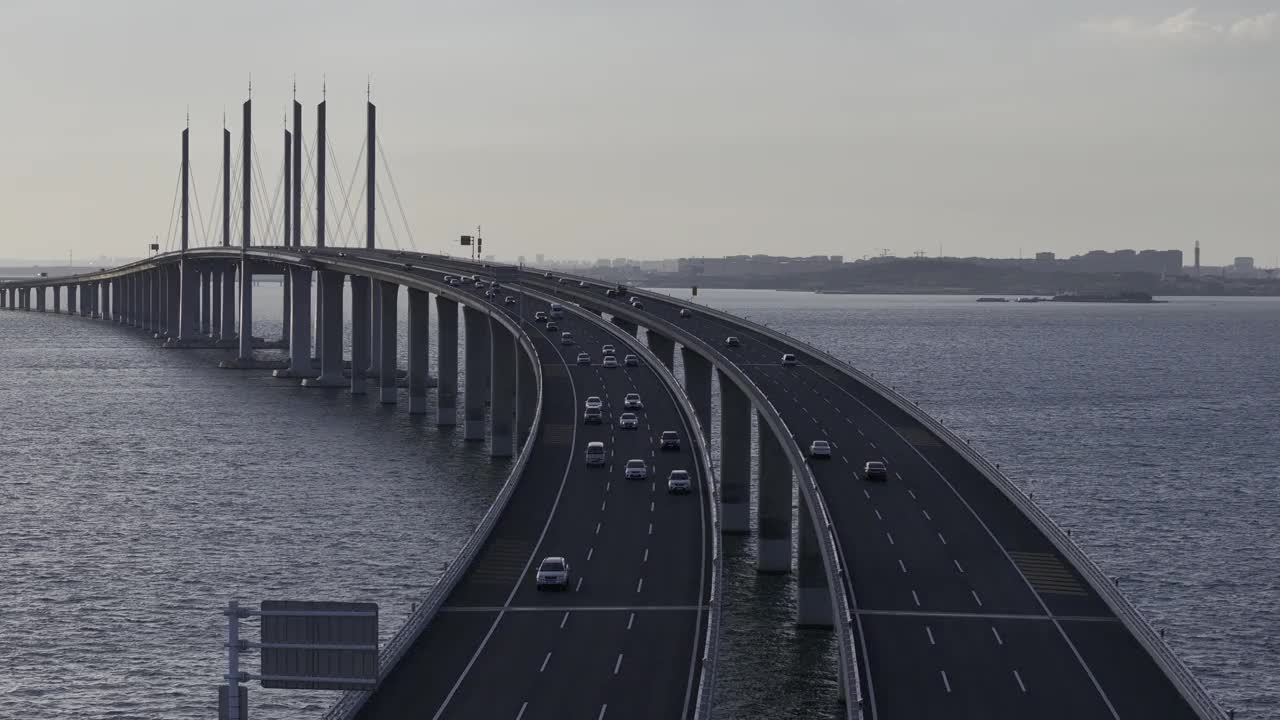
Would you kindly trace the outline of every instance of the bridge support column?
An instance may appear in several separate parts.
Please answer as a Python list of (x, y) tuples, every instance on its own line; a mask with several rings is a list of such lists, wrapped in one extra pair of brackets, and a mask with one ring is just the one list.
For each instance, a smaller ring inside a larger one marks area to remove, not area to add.
[(371, 282), (370, 305), (371, 322), (369, 326), (370, 330), (370, 356), (369, 375), (377, 376), (381, 367), (380, 350), (382, 346), (381, 335), (382, 324), (381, 319), (382, 312), (381, 295), (378, 290), (376, 282)]
[(61, 313), (61, 292), (62, 288), (59, 286), (53, 286), (53, 311), (56, 315)]
[(650, 349), (667, 368), (670, 372), (674, 370), (674, 355), (675, 345), (674, 341), (650, 329), (646, 333), (647, 342)]
[(718, 373), (721, 394), (720, 453), (721, 524), (723, 534), (746, 534), (749, 530), (750, 479), (751, 465), (751, 405), (747, 395), (722, 373)]
[(46, 311), (46, 290), (43, 286), (35, 289), (37, 310), (42, 313)]
[(381, 309), (380, 323), (379, 372), (380, 402), (387, 404), (397, 403), (397, 324), (397, 317), (399, 285), (392, 282), (376, 281)]
[(426, 291), (410, 288), (408, 292), (408, 343), (407, 348), (409, 395), (409, 415), (426, 414), (430, 336), (430, 295)]
[(171, 298), (170, 290), (171, 282), (170, 274), (167, 266), (157, 267), (157, 283), (159, 292), (158, 303), (158, 324), (156, 338), (166, 337), (169, 333), (172, 312), (170, 304)]
[(111, 318), (111, 306), (110, 281), (97, 282), (98, 292), (96, 295), (98, 303), (97, 310), (97, 319), (108, 320)]
[(825, 528), (815, 528), (811, 510), (804, 494), (800, 493), (798, 518), (799, 526), (797, 569), (797, 625), (808, 627), (832, 627), (834, 617), (828, 580), (817, 538), (816, 532), (826, 532)]
[(371, 292), (369, 278), (353, 275), (350, 280), (352, 312), (352, 327), (350, 393), (357, 395), (366, 394), (366, 380), (370, 357)]
[(320, 355), (320, 374), (318, 378), (303, 379), (302, 385), (308, 387), (339, 387), (347, 384), (343, 374), (343, 337), (342, 337), (344, 274), (336, 271), (323, 270), (319, 272), (319, 306), (322, 311), (319, 315), (320, 321), (324, 326), (320, 335), (321, 340)]
[(617, 316), (612, 316), (611, 322), (625, 331), (634, 336), (638, 336), (638, 327), (636, 324)]
[(437, 295), (436, 300), (438, 337), (437, 384), (437, 426), (455, 426), (457, 421), (458, 355), (458, 305), (456, 301)]
[(710, 419), (711, 407), (711, 384), (712, 376), (710, 362), (694, 351), (682, 346), (681, 351), (684, 369), (685, 390), (695, 410), (697, 418), (701, 426), (704, 440), (709, 444), (711, 425)]
[(200, 312), (199, 301), (200, 296), (199, 279), (199, 272), (188, 259), (182, 259), (179, 264), (177, 270), (177, 285), (178, 295), (175, 299), (178, 307), (176, 327), (178, 343), (190, 343), (196, 339), (196, 328)]
[(237, 358), (240, 362), (247, 363), (253, 360), (252, 335), (253, 330), (252, 307), (252, 274), (248, 260), (240, 260), (239, 305), (239, 318), (238, 329), (239, 337)]
[(490, 402), (491, 434), (490, 457), (509, 457), (514, 454), (516, 435), (514, 431), (518, 377), (518, 359), (515, 339), (509, 330), (494, 319), (489, 320), (491, 345), (490, 358)]
[(781, 444), (762, 417), (758, 417), (759, 439), (758, 557), (757, 570), (762, 573), (788, 573), (791, 565), (792, 469)]
[(532, 359), (516, 343), (516, 352), (518, 359), (519, 374), (517, 380), (517, 426), (516, 449), (523, 447), (524, 443), (528, 440), (534, 419), (537, 401), (537, 382)]
[(290, 318), (289, 351), (290, 364), (288, 368), (274, 371), (273, 376), (283, 378), (308, 378), (316, 376), (312, 361), (312, 307), (312, 272), (311, 268), (291, 267), (287, 271), (289, 279), (288, 292), (287, 314)]
[(207, 332), (212, 339), (217, 340), (221, 339), (221, 332), (222, 322), (221, 318), (222, 302), (222, 295), (221, 286), (223, 273), (221, 268), (215, 266), (208, 272), (208, 287), (205, 297), (206, 303), (209, 307), (208, 328)]
[(464, 395), (464, 440), (473, 441), (483, 441), (485, 437), (485, 422), (484, 411), (485, 391), (489, 370), (489, 352), (490, 348), (487, 319), (484, 314), (469, 307), (463, 307), (466, 351), (465, 366), (466, 389)]
[(221, 340), (225, 342), (232, 342), (237, 335), (235, 295), (236, 297), (236, 279), (237, 271), (235, 263), (228, 263), (222, 266), (221, 277), (221, 308), (219, 334)]
[[(298, 269), (286, 267), (281, 271), (282, 303), (282, 327), (280, 340), (290, 343), (291, 359), (293, 355), (293, 346), (294, 336), (292, 328), (296, 319), (293, 315), (296, 310), (296, 297), (292, 291), (293, 279)], [(308, 301), (308, 328), (310, 327), (310, 305)], [(310, 342), (310, 333), (308, 329), (307, 338)]]
[(212, 323), (212, 309), (211, 305), (213, 295), (212, 290), (213, 272), (208, 269), (200, 269), (199, 274), (200, 300), (200, 318), (198, 330), (199, 334), (211, 337), (214, 333)]

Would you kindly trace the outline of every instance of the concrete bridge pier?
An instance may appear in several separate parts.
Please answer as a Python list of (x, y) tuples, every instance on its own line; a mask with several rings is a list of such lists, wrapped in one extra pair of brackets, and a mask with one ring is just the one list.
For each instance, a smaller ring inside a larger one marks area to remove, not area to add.
[(634, 323), (617, 316), (611, 316), (611, 322), (625, 331), (634, 336), (638, 336), (638, 326)]
[(320, 377), (303, 379), (302, 385), (306, 387), (340, 387), (348, 384), (343, 375), (343, 339), (342, 332), (343, 310), (343, 296), (345, 276), (342, 272), (325, 270), (319, 272), (319, 307), (324, 311), (319, 315), (322, 325), (320, 355)]
[(408, 292), (408, 341), (407, 350), (409, 393), (409, 414), (414, 415), (427, 414), (427, 397), (430, 333), (429, 317), (430, 311), (430, 295), (426, 291), (410, 288)]
[(272, 372), (274, 377), (283, 378), (313, 378), (317, 376), (312, 361), (312, 272), (310, 268), (293, 267), (288, 270), (286, 316), (290, 318), (289, 329), (289, 367)]
[(222, 266), (220, 283), (221, 297), (220, 325), (218, 331), (219, 339), (226, 344), (232, 342), (237, 338), (236, 321), (236, 305), (235, 301), (236, 287), (236, 264), (228, 263)]
[(169, 271), (165, 266), (156, 269), (157, 275), (157, 289), (158, 293), (157, 302), (157, 325), (155, 338), (165, 338), (169, 333), (171, 318), (171, 308), (170, 303), (171, 299), (170, 288), (171, 283)]
[(73, 315), (77, 313), (77, 301), (76, 292), (77, 286), (74, 284), (70, 284), (66, 286), (67, 296), (67, 313)]
[(376, 283), (371, 282), (370, 303), (370, 309), (371, 321), (369, 326), (370, 332), (369, 338), (370, 354), (370, 362), (368, 368), (368, 375), (376, 377), (379, 373), (381, 365), (380, 352), (382, 346), (381, 335), (382, 324), (381, 319), (382, 310), (381, 299)]
[(523, 351), (517, 348), (519, 367), (517, 382), (517, 426), (516, 449), (521, 448), (528, 439), (532, 428), (537, 401), (537, 382), (532, 359)]
[(61, 286), (55, 286), (52, 288), (53, 304), (53, 312), (56, 314), (61, 314), (61, 294), (62, 290)]
[(670, 372), (674, 370), (674, 357), (675, 345), (674, 341), (650, 329), (646, 333), (647, 344), (650, 349), (667, 368)]
[(797, 625), (804, 627), (832, 627), (834, 618), (828, 581), (816, 532), (826, 532), (826, 528), (816, 528), (806, 496), (801, 492), (798, 515), (799, 529), (797, 561)]
[(456, 301), (437, 295), (436, 299), (438, 342), (439, 346), (437, 364), (437, 426), (455, 426), (457, 421), (458, 355), (458, 305)]
[(516, 435), (514, 431), (518, 377), (518, 360), (515, 338), (510, 331), (496, 320), (491, 318), (489, 324), (491, 345), (490, 352), (490, 406), (491, 434), (490, 457), (509, 457), (515, 454)]
[[(295, 297), (292, 291), (293, 278), (298, 269), (286, 266), (281, 273), (282, 301), (282, 327), (280, 341), (290, 343), (291, 358), (293, 357), (292, 350), (293, 335), (292, 326), (295, 319), (293, 315), (296, 310)], [(310, 307), (308, 302), (308, 325), (310, 322)], [(308, 341), (311, 335), (308, 331)]]
[(381, 308), (380, 319), (378, 364), (379, 373), (380, 403), (393, 404), (397, 402), (397, 318), (399, 285), (393, 282), (375, 281)]
[(36, 306), (37, 311), (42, 313), (46, 311), (46, 290), (43, 286), (35, 289), (36, 295)]
[(212, 288), (213, 274), (210, 269), (204, 268), (199, 271), (200, 305), (200, 314), (198, 332), (204, 336), (210, 336), (214, 334), (212, 323)]
[(182, 339), (184, 324), (189, 324), (189, 318), (183, 317), (190, 314), (192, 309), (189, 303), (184, 304), (184, 292), (190, 292), (190, 283), (183, 283), (184, 272), (181, 263), (167, 267), (168, 280), (167, 325), (167, 333), (170, 338)]
[(489, 364), (490, 345), (488, 335), (488, 324), (486, 316), (479, 311), (464, 306), (463, 311), (466, 350), (465, 365), (466, 390), (464, 394), (464, 441), (483, 441), (485, 437), (485, 416), (484, 409), (486, 381), (490, 369)]
[(711, 364), (707, 359), (686, 347), (681, 346), (681, 352), (684, 369), (684, 382), (685, 390), (693, 406), (705, 440), (709, 445), (711, 426), (710, 418), (711, 410), (712, 381)]
[(718, 372), (721, 393), (720, 454), (719, 480), (720, 484), (722, 532), (726, 534), (746, 534), (749, 530), (749, 522), (751, 455), (751, 405), (747, 395), (723, 374)]
[(196, 340), (198, 319), (200, 310), (199, 306), (200, 292), (198, 271), (189, 259), (182, 259), (175, 270), (177, 277), (176, 288), (178, 294), (175, 298), (177, 309), (174, 325), (176, 330), (178, 343), (191, 343)]
[(214, 266), (208, 273), (208, 290), (205, 296), (206, 303), (209, 307), (208, 328), (207, 332), (212, 340), (221, 340), (221, 323), (222, 298), (221, 294), (222, 268)]
[(252, 273), (248, 260), (240, 260), (240, 267), (239, 300), (238, 347), (237, 360), (243, 363), (248, 363), (253, 360), (252, 337)]
[(96, 289), (95, 296), (95, 319), (108, 320), (111, 316), (111, 307), (110, 284), (104, 281), (95, 284)]
[(370, 349), (371, 298), (370, 279), (353, 275), (350, 280), (352, 309), (352, 336), (350, 392), (355, 395), (362, 395), (366, 393), (366, 380), (371, 354)]
[(788, 573), (791, 566), (792, 499), (792, 480), (793, 472), (779, 439), (775, 436), (764, 419), (757, 413), (759, 449), (758, 514), (758, 573)]

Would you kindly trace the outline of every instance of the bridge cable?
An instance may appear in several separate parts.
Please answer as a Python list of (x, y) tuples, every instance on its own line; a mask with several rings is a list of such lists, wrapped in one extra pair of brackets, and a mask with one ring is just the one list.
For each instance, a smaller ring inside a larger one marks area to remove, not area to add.
[[(192, 196), (197, 212), (198, 224), (193, 224), (194, 231), (193, 235), (203, 231), (204, 222), (204, 218), (199, 199), (199, 192), (195, 182), (196, 174), (192, 165), (189, 161), (188, 169), (192, 191)], [(207, 236), (206, 241), (200, 244), (200, 246), (207, 245)], [(198, 241), (201, 239), (197, 236), (194, 238)]]
[(205, 227), (205, 247), (211, 247), (210, 239), (214, 231), (214, 224), (216, 221), (217, 213), (213, 211), (217, 208), (219, 199), (221, 198), (222, 174), (222, 167), (220, 162), (219, 165), (218, 175), (215, 184), (215, 195), (212, 202), (210, 215), (208, 217), (208, 222)]
[(412, 230), (408, 222), (400, 196), (385, 153), (381, 138), (377, 138), (378, 149), (386, 175), (390, 181), (395, 199), (399, 209), (411, 247), (416, 250), (416, 243), (413, 237)]
[(255, 177), (260, 181), (254, 185), (256, 197), (262, 204), (262, 208), (268, 212), (265, 218), (259, 217), (261, 223), (257, 234), (266, 242), (258, 243), (264, 245), (271, 245), (275, 230), (274, 203), (268, 202), (268, 196), (264, 180), (266, 176), (262, 170), (256, 140), (252, 147), (252, 156), (254, 167), (256, 171)]
[(388, 212), (384, 194), (378, 194), (377, 200), (383, 211), (384, 217), (387, 222), (387, 226), (391, 234), (394, 246), (397, 250), (401, 249), (395, 229), (394, 225)]
[[(311, 238), (314, 244), (315, 234), (315, 224), (312, 199), (312, 193), (306, 192), (306, 185), (304, 181), (302, 197), (304, 230), (304, 235)], [(303, 147), (306, 163), (306, 177), (311, 180), (311, 187), (313, 191), (316, 184), (315, 172), (312, 160), (312, 148), (304, 140)]]
[[(336, 226), (338, 231), (337, 236), (343, 240), (343, 245), (349, 247), (355, 222), (354, 211), (350, 204), (351, 192), (358, 173), (352, 172), (350, 182), (344, 182), (341, 171), (336, 160), (337, 153), (335, 149), (329, 156), (334, 157), (333, 164), (339, 190), (343, 190), (343, 207), (338, 210), (336, 200), (333, 204), (336, 214)], [(360, 161), (364, 155), (364, 150), (367, 140), (363, 140), (354, 167), (359, 168)], [(344, 220), (349, 214), (353, 216), (350, 222), (351, 230), (347, 232), (343, 232)], [(332, 142), (326, 139), (326, 148), (332, 148)]]
[(177, 208), (179, 192), (181, 187), (182, 172), (181, 163), (179, 163), (178, 172), (173, 193), (173, 198), (171, 204), (171, 211), (165, 235), (165, 253), (170, 250), (172, 243), (172, 236), (174, 221), (174, 216)]

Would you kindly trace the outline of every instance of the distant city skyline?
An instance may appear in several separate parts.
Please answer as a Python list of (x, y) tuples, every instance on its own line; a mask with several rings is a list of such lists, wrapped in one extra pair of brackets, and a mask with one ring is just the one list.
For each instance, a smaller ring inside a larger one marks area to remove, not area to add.
[[(486, 255), (557, 258), (765, 254), (914, 255), (1014, 257), (1048, 250), (1065, 257), (1095, 249), (1190, 249), (1200, 240), (1205, 266), (1228, 265), (1239, 255), (1273, 266), (1280, 224), (1272, 210), (1280, 193), (1280, 96), (1270, 90), (1280, 63), (1280, 16), (1274, 3), (1229, 0), (1201, 10), (1157, 0), (1052, 2), (1023, 7), (987, 0), (964, 5), (726, 2), (641, 4), (565, 2), (538, 8), (507, 0), (438, 7), (391, 1), (370, 12), (357, 6), (227, 3), (211, 8), (139, 0), (68, 7), (23, 1), (0, 8), (2, 76), (15, 109), (0, 118), (0, 256), (19, 259), (140, 255), (153, 237), (170, 234), (180, 132), (190, 112), (197, 243), (212, 223), (223, 114), (236, 142), (241, 135), (239, 108), (253, 74), (255, 143), (263, 195), (256, 214), (265, 229), (279, 167), (281, 130), (295, 75), (308, 143), (313, 139), (315, 105), (327, 83), (331, 169), (356, 190), (331, 202), (357, 204), (364, 99), (370, 75), (386, 158), (418, 250), (457, 252), (456, 237), (484, 226)], [(408, 233), (389, 237), (399, 206), (389, 204), (380, 243), (408, 245)]]

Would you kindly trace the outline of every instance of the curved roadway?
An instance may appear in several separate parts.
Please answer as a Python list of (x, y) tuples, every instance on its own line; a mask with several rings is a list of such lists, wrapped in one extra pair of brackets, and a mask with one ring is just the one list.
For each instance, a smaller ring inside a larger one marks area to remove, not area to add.
[[(543, 363), (544, 405), (541, 432), (520, 483), (486, 545), (442, 609), (360, 712), (359, 718), (607, 718), (688, 717), (694, 706), (701, 663), (711, 573), (708, 511), (703, 472), (689, 446), (691, 429), (652, 366), (602, 368), (601, 345), (614, 344), (620, 360), (629, 352), (619, 332), (572, 311), (557, 321), (561, 331), (573, 332), (577, 343), (568, 347), (531, 318), (547, 304), (525, 299), (522, 319), (536, 343)], [(532, 576), (541, 557), (564, 555), (573, 569), (570, 591), (538, 592)], [(638, 430), (616, 428), (624, 395), (639, 392), (644, 402)], [(680, 496), (665, 492), (666, 473), (677, 468), (690, 470), (694, 480), (692, 494)], [(583, 454), (589, 441), (603, 441), (611, 454), (605, 467), (586, 467)], [(604, 424), (582, 424), (583, 402), (592, 394), (604, 400)], [(644, 458), (651, 468), (648, 480), (624, 480), (621, 467), (629, 458)], [(657, 434), (675, 428), (685, 441), (679, 453), (658, 451)], [(577, 352), (589, 352), (592, 365), (577, 365)], [(496, 304), (515, 318), (516, 306)]]

